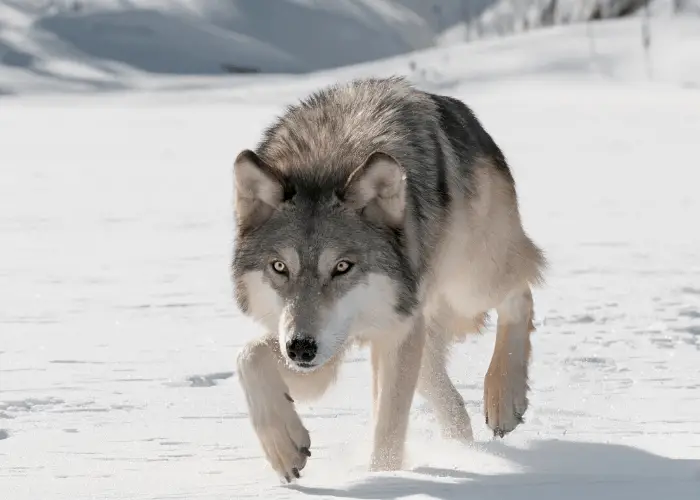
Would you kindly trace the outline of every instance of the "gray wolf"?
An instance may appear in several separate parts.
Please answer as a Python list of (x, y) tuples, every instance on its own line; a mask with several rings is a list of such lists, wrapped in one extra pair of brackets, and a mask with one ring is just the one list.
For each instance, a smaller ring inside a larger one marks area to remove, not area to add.
[(234, 163), (236, 241), (231, 265), (234, 294), (239, 308), (259, 323), (267, 333), (244, 347), (237, 358), (238, 376), (246, 396), (251, 422), (270, 465), (287, 481), (299, 476), (310, 455), (310, 436), (296, 411), (294, 401), (320, 397), (336, 378), (346, 350), (353, 344), (369, 345), (372, 357), (374, 434), (370, 470), (396, 470), (402, 466), (410, 406), (416, 392), (430, 402), (445, 436), (468, 442), (474, 437), (463, 399), (447, 375), (446, 362), (451, 345), (480, 328), (490, 310), (497, 310), (495, 349), (483, 385), (486, 424), (501, 438), (520, 424), (528, 405), (528, 371), (533, 315), (532, 287), (541, 283), (545, 260), (542, 252), (526, 234), (521, 223), (514, 180), (502, 152), (465, 103), (453, 98), (421, 91), (400, 77), (362, 79), (325, 88), (292, 106), (266, 130), (257, 149), (240, 151)]

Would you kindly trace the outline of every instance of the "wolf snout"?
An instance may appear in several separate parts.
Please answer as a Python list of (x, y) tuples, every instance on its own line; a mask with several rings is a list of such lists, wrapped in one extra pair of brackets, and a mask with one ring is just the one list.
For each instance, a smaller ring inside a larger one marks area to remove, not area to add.
[(315, 359), (318, 349), (316, 340), (310, 337), (304, 336), (295, 336), (287, 342), (286, 347), (287, 354), (290, 359), (296, 363), (307, 364), (311, 363)]

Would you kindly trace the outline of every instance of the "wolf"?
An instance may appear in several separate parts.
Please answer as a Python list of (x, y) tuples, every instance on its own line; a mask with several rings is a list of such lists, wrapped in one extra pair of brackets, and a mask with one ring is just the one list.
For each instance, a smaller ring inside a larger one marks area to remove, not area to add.
[(546, 260), (542, 250), (527, 235), (521, 222), (514, 180), (503, 153), (466, 104), (454, 98), (421, 90), (402, 77), (356, 79), (322, 88), (290, 107), (267, 128), (255, 151), (246, 148), (237, 155), (233, 166), (235, 237), (231, 271), (235, 299), (240, 310), (259, 324), (266, 333), (243, 347), (237, 358), (238, 377), (247, 401), (250, 420), (271, 467), (288, 482), (299, 477), (310, 456), (310, 436), (295, 408), (295, 401), (320, 397), (336, 379), (346, 351), (352, 344), (370, 347), (374, 429), (370, 471), (401, 469), (410, 410), (416, 392), (430, 403), (444, 436), (470, 443), (474, 436), (463, 398), (448, 376), (447, 361), (451, 346), (481, 329), (490, 310), (497, 310), (495, 347), (484, 382), (484, 409), (486, 424), (500, 438), (521, 424), (528, 405), (528, 374), (533, 326), (533, 287), (542, 283)]

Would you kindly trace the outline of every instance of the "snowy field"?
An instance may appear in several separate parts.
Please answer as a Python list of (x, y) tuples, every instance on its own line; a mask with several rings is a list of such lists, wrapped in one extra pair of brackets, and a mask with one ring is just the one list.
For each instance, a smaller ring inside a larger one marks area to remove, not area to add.
[[(453, 46), (380, 62), (297, 77), (149, 80), (136, 92), (6, 97), (0, 103), (0, 496), (3, 500), (312, 498), (512, 499), (539, 500), (572, 499), (700, 499), (700, 229), (700, 62), (689, 55), (699, 48), (700, 25), (683, 23), (660, 27), (653, 82), (646, 81), (637, 23), (625, 22), (601, 26), (593, 59), (583, 27), (570, 27), (467, 46)], [(235, 353), (260, 330), (239, 315), (232, 300), (228, 266), (233, 242), (231, 164), (239, 149), (254, 146), (264, 125), (290, 101), (321, 85), (355, 75), (405, 73), (411, 60), (419, 65), (412, 77), (423, 87), (459, 97), (471, 105), (507, 154), (517, 181), (525, 226), (551, 259), (547, 286), (537, 290), (530, 401), (525, 424), (503, 440), (493, 441), (483, 419), (481, 389), (494, 343), (494, 328), (456, 348), (450, 370), (469, 407), (477, 442), (470, 448), (443, 441), (423, 400), (416, 398), (410, 425), (406, 471), (368, 474), (370, 437), (370, 373), (366, 350), (353, 351), (335, 388), (319, 402), (298, 406), (311, 435), (313, 455), (297, 484), (282, 486), (264, 459), (251, 426), (235, 370)]]

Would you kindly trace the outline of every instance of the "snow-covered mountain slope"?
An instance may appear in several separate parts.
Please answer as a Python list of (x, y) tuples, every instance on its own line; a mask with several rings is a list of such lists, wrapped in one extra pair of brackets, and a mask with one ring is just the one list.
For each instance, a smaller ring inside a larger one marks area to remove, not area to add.
[(574, 81), (597, 85), (608, 83), (636, 85), (643, 82), (695, 89), (700, 87), (700, 19), (690, 18), (657, 19), (652, 26), (652, 44), (647, 56), (641, 44), (639, 24), (632, 19), (601, 22), (592, 27), (581, 24), (548, 28), (507, 37), (430, 49), (388, 59), (294, 77), (263, 77), (219, 79), (201, 79), (135, 80), (134, 84), (142, 88), (159, 89), (205, 88), (242, 102), (253, 98), (274, 104), (299, 97), (311, 89), (328, 81), (346, 81), (356, 77), (400, 74), (408, 76), (422, 87), (441, 92), (453, 92), (466, 84), (485, 83), (503, 89), (517, 81), (537, 86), (542, 82)]
[[(0, 94), (50, 90), (112, 90), (131, 87), (133, 79), (140, 76), (187, 75), (224, 75), (228, 73), (299, 73), (377, 60), (439, 45), (449, 45), (472, 39), (516, 32), (541, 25), (574, 22), (589, 17), (594, 0), (559, 0), (549, 22), (542, 23), (551, 0), (274, 0), (21, 0), (0, 0)], [(661, 13), (670, 0), (655, 0), (653, 13)], [(688, 13), (699, 0), (685, 0)], [(598, 9), (606, 15), (616, 9)], [(605, 0), (605, 4), (615, 4), (621, 0)]]
[(696, 17), (700, 16), (700, 0), (623, 0), (493, 0), (477, 9), (463, 9), (454, 22), (440, 32), (436, 38), (437, 45), (448, 45), (462, 41), (473, 40), (510, 35), (543, 27), (595, 21), (609, 19), (646, 16), (650, 17), (689, 16)]
[(50, 92), (75, 92), (135, 89), (221, 88), (244, 99), (253, 94), (271, 97), (270, 87), (274, 87), (281, 96), (295, 95), (318, 80), (350, 78), (358, 74), (408, 74), (416, 81), (433, 88), (450, 88), (461, 81), (564, 78), (627, 81), (644, 79), (693, 87), (700, 84), (700, 16), (656, 17), (651, 24), (651, 45), (648, 55), (643, 49), (639, 20), (629, 19), (546, 28), (523, 34), (472, 43), (463, 42), (355, 65), (294, 76), (272, 75), (234, 75), (226, 76), (170, 75), (147, 73), (101, 61), (96, 68), (69, 53), (45, 58), (42, 71), (23, 67), (0, 67), (0, 94), (26, 94)]
[(133, 73), (180, 74), (218, 74), (246, 72), (274, 72), (295, 73), (383, 58), (432, 45), (433, 33), (424, 21), (411, 10), (386, 0), (321, 0), (317, 1), (281, 0), (273, 2), (251, 0), (96, 0), (88, 1), (2, 0), (0, 4), (0, 87), (3, 80), (20, 78), (27, 85), (42, 86), (54, 83), (81, 88), (113, 88), (122, 86), (121, 80)]
[[(697, 500), (700, 489), (700, 264), (698, 174), (700, 111), (697, 25), (688, 19), (655, 22), (652, 55), (654, 81), (648, 81), (636, 20), (598, 24), (592, 49), (584, 26), (558, 27), (509, 38), (440, 49), (301, 76), (175, 77), (156, 78), (137, 72), (107, 80), (139, 91), (69, 95), (20, 95), (0, 100), (0, 496), (3, 500), (306, 499), (566, 499)], [(430, 408), (417, 397), (411, 419), (406, 470), (391, 474), (368, 474), (371, 390), (367, 351), (353, 351), (335, 388), (319, 401), (298, 408), (312, 435), (312, 457), (298, 484), (281, 487), (263, 458), (235, 373), (235, 353), (260, 330), (235, 310), (228, 270), (232, 241), (231, 164), (238, 150), (255, 144), (263, 127), (289, 102), (319, 86), (356, 76), (409, 73), (420, 86), (453, 95), (469, 103), (508, 155), (516, 179), (524, 224), (552, 261), (546, 286), (535, 292), (537, 332), (533, 335), (530, 406), (525, 424), (501, 442), (493, 442), (482, 417), (483, 379), (494, 343), (494, 328), (456, 348), (449, 368), (471, 413), (477, 442), (472, 448), (441, 440)], [(98, 79), (83, 66), (70, 66), (84, 81)], [(18, 74), (2, 73), (5, 85), (19, 86)], [(47, 87), (51, 92), (79, 87), (75, 81)]]

